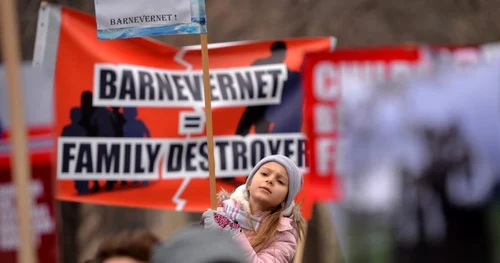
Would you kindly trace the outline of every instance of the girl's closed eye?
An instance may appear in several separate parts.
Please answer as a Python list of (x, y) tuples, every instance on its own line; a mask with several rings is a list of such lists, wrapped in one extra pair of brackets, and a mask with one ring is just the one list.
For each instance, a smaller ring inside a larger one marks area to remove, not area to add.
[(267, 173), (264, 172), (260, 173), (264, 176), (267, 176)]

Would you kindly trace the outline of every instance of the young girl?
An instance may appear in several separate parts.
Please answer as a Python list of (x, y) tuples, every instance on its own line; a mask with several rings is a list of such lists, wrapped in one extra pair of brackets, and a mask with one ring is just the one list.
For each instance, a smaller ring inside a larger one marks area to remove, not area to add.
[(288, 157), (281, 155), (273, 155), (262, 159), (253, 169), (249, 175), (245, 184), (240, 186), (230, 195), (223, 190), (219, 196), (220, 206), (216, 211), (208, 210), (202, 215), (202, 223), (206, 229), (220, 229), (233, 233), (233, 238), (243, 249), (251, 263), (265, 263), (269, 262), (286, 263), (291, 262), (295, 254), (298, 240), (302, 238), (304, 232), (305, 224), (300, 212), (300, 207), (294, 203), (294, 199), (301, 189), (303, 184), (303, 178), (298, 168)]

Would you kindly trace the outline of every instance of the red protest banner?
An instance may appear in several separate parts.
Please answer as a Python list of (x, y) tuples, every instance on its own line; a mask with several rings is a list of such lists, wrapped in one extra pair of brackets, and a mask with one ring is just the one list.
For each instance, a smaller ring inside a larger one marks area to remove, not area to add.
[[(95, 18), (73, 10), (50, 5), (46, 10), (46, 31), (58, 35), (58, 38), (46, 38), (40, 45), (45, 57), (44, 68), (53, 70), (56, 113), (55, 120), (55, 131), (59, 136), (57, 197), (62, 200), (151, 208), (162, 208), (189, 211), (204, 211), (209, 205), (207, 154), (204, 125), (204, 109), (201, 79), (202, 58), (199, 46), (177, 49), (144, 39), (100, 41), (95, 38)], [(278, 153), (287, 155), (307, 174), (307, 152), (302, 119), (302, 92), (300, 69), (304, 53), (332, 49), (332, 38), (291, 39), (217, 44), (210, 46), (210, 67), (216, 163), (217, 188), (230, 190), (242, 183), (253, 165), (264, 156)], [(309, 205), (314, 201), (309, 198), (307, 185), (301, 195)], [(54, 64), (47, 58), (55, 58)], [(136, 152), (144, 151), (140, 156)]]
[[(53, 144), (53, 139), (49, 136), (38, 136), (38, 138), (32, 137), (29, 144), (31, 151), (32, 175), (30, 186), (32, 198), (32, 219), (38, 262), (57, 262), (57, 234), (56, 229), (52, 180), (52, 170), (50, 150)], [(18, 237), (17, 232), (18, 222), (16, 212), (15, 190), (11, 175), (10, 158), (9, 154), (10, 150), (10, 146), (7, 140), (0, 140), (0, 205), (1, 209), (0, 218), (0, 262), (16, 262), (18, 245)]]
[(340, 197), (342, 193), (339, 171), (343, 161), (339, 159), (339, 153), (342, 143), (341, 139), (342, 135), (338, 128), (338, 108), (343, 91), (362, 82), (374, 82), (396, 77), (401, 74), (408, 74), (419, 61), (420, 56), (419, 47), (397, 47), (357, 49), (338, 49), (332, 52), (317, 52), (306, 55), (302, 71), (304, 78), (305, 101), (304, 106), (304, 115), (307, 126), (306, 131), (310, 146), (310, 184), (315, 186), (313, 200), (321, 200), (330, 201)]

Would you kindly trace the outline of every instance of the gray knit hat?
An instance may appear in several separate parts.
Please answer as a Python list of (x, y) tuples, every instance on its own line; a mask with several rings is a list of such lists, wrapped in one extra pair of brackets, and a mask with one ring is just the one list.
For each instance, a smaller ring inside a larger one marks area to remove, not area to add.
[(264, 158), (257, 163), (249, 175), (247, 179), (246, 184), (248, 185), (251, 180), (255, 174), (263, 164), (270, 162), (276, 162), (283, 166), (287, 170), (289, 184), (288, 189), (288, 194), (285, 203), (284, 209), (289, 208), (296, 196), (300, 191), (302, 187), (303, 183), (303, 178), (302, 174), (296, 164), (292, 160), (287, 157), (283, 155), (272, 155)]
[(235, 242), (227, 232), (215, 230), (206, 230), (199, 226), (190, 226), (177, 232), (164, 242), (156, 245), (151, 252), (150, 263), (198, 263), (219, 262), (244, 263), (248, 262), (243, 251)]

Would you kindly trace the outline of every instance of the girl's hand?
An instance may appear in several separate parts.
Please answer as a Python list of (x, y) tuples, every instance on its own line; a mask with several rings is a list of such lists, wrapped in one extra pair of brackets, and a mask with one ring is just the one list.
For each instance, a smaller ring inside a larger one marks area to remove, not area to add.
[(240, 225), (237, 223), (228, 218), (224, 213), (219, 211), (208, 210), (202, 214), (202, 221), (205, 229), (216, 229), (223, 230), (229, 232), (234, 235), (235, 234), (239, 233), (242, 231)]

